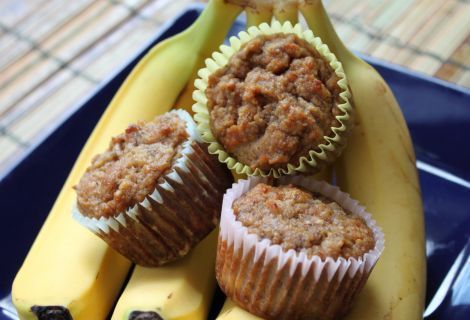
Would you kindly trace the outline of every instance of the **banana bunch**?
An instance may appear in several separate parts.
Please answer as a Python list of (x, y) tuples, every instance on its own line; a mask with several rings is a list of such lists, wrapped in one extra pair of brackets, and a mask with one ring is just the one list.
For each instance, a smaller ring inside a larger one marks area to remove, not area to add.
[[(76, 195), (72, 189), (86, 169), (94, 155), (105, 150), (111, 137), (124, 130), (128, 124), (140, 120), (148, 120), (171, 109), (179, 98), (188, 100), (187, 96), (191, 97), (192, 91), (185, 90), (204, 61), (223, 41), (233, 22), (242, 9), (237, 6), (228, 5), (222, 0), (213, 0), (192, 26), (183, 32), (158, 44), (141, 60), (128, 77), (110, 104), (91, 135), (75, 164), (52, 209), (15, 279), (12, 290), (13, 302), (21, 319), (80, 319), (89, 320), (106, 318), (117, 298), (126, 277), (131, 267), (131, 263), (111, 249), (100, 239), (74, 221), (70, 213)], [(194, 261), (200, 258), (193, 254), (182, 261), (172, 276), (178, 283), (170, 283), (165, 272), (146, 272), (139, 267), (135, 267), (133, 279), (129, 285), (133, 286), (135, 281), (145, 282), (145, 277), (153, 281), (164, 280), (158, 290), (169, 291), (174, 290), (172, 301), (192, 300), (185, 309), (188, 315), (187, 319), (204, 319), (215, 283), (213, 271), (214, 257), (208, 255), (204, 261)], [(165, 315), (180, 314), (171, 310), (181, 307), (167, 302), (167, 310), (157, 310)], [(155, 290), (152, 286), (143, 286), (140, 295), (146, 297), (146, 290)], [(208, 240), (215, 243), (217, 239), (213, 237)], [(177, 318), (182, 320), (181, 313)]]
[[(367, 207), (385, 233), (387, 247), (347, 319), (418, 319), (422, 317), (425, 286), (425, 254), (422, 206), (413, 150), (408, 131), (399, 107), (387, 85), (374, 69), (348, 51), (336, 35), (320, 0), (289, 1), (271, 0), (212, 0), (194, 24), (183, 32), (157, 45), (140, 61), (119, 90), (94, 130), (78, 159), (45, 223), (15, 279), (13, 286), (13, 300), (21, 319), (104, 319), (110, 313), (132, 264), (112, 250), (100, 239), (73, 221), (70, 212), (75, 197), (71, 186), (76, 184), (95, 154), (105, 149), (110, 138), (121, 131), (130, 123), (140, 119), (148, 120), (177, 106), (184, 108), (191, 112), (193, 85), (197, 70), (203, 65), (204, 61), (222, 42), (235, 19), (242, 10), (246, 10), (248, 26), (271, 20), (273, 15), (279, 20), (297, 23), (299, 10), (315, 34), (323, 39), (342, 62), (349, 80), (356, 110), (356, 125), (349, 140), (348, 146), (334, 168), (338, 185)], [(215, 245), (217, 236), (216, 231), (194, 249), (191, 254), (177, 262), (160, 268), (149, 269), (136, 266), (126, 287), (120, 297), (112, 315), (112, 319), (202, 319), (206, 317), (215, 285), (214, 268)], [(218, 319), (258, 319), (227, 300)]]
[(350, 84), (356, 111), (356, 126), (352, 132), (349, 143), (335, 169), (337, 182), (341, 189), (366, 206), (385, 233), (387, 244), (382, 256), (371, 275), (347, 319), (422, 319), (424, 307), (426, 279), (425, 233), (423, 210), (415, 156), (409, 132), (399, 106), (390, 89), (381, 76), (369, 65), (349, 52), (333, 30), (326, 13), (319, 1), (301, 8), (309, 26), (321, 37), (325, 40), (343, 63)]

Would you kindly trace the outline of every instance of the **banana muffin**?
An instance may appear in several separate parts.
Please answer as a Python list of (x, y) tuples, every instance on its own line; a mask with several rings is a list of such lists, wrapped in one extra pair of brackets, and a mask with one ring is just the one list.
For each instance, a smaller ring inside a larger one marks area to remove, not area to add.
[(336, 117), (344, 113), (337, 107), (341, 100), (340, 95), (341, 89), (338, 85), (339, 78), (327, 60), (310, 44), (294, 34), (277, 33), (270, 35), (261, 35), (249, 41), (231, 57), (227, 65), (209, 76), (206, 92), (208, 108), (210, 112), (210, 125), (212, 132), (228, 153), (242, 163), (254, 168), (265, 170), (272, 168), (284, 168), (288, 164), (299, 165), (299, 158), (308, 156), (308, 151), (317, 149), (318, 145), (326, 142), (325, 137), (332, 135), (332, 128), (341, 126)]
[(268, 180), (252, 177), (248, 180), (239, 180), (224, 196), (216, 261), (216, 277), (223, 292), (241, 307), (256, 315), (266, 319), (335, 319), (347, 313), (367, 279), (383, 249), (383, 234), (372, 219), (357, 202), (335, 187), (308, 177), (296, 176), (280, 178), (279, 186), (267, 185)]
[(188, 134), (186, 130), (186, 122), (174, 114), (165, 114), (147, 123), (143, 121), (128, 126), (124, 133), (112, 138), (108, 150), (96, 156), (75, 188), (77, 193), (77, 206), (80, 211), (90, 217), (100, 218), (113, 216), (144, 200), (146, 195), (152, 193), (159, 179), (168, 172), (181, 151), (182, 143), (188, 139)]
[(223, 192), (229, 185), (232, 179), (229, 171), (220, 164), (215, 157), (208, 154), (207, 147), (200, 139), (191, 116), (186, 111), (176, 110), (160, 116), (149, 122), (140, 122), (130, 125), (123, 133), (112, 138), (107, 150), (95, 157), (75, 188), (77, 195), (76, 205), (73, 210), (73, 216), (82, 224), (90, 229), (107, 242), (110, 246), (135, 263), (145, 266), (157, 266), (182, 257), (211, 231), (218, 223)]
[(249, 233), (258, 235), (262, 239), (269, 239), (272, 244), (279, 244), (284, 251), (292, 249), (298, 252), (303, 252), (309, 257), (315, 255), (324, 260), (328, 257), (336, 259), (340, 257), (347, 259), (351, 257), (358, 258), (373, 248), (375, 244), (373, 233), (361, 217), (346, 211), (335, 202), (323, 196), (311, 193), (292, 185), (285, 185), (277, 187), (260, 183), (233, 203), (233, 211), (238, 221), (247, 228)]

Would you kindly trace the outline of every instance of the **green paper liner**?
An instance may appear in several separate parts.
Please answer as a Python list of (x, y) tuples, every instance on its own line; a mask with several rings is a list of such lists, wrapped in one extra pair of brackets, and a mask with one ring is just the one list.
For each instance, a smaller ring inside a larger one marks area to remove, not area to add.
[[(311, 174), (318, 171), (327, 163), (331, 162), (339, 156), (346, 143), (347, 128), (351, 122), (353, 109), (349, 101), (351, 96), (346, 77), (341, 63), (329, 49), (327, 45), (323, 43), (319, 37), (315, 37), (311, 30), (303, 30), (299, 24), (293, 26), (289, 21), (282, 24), (275, 19), (271, 24), (263, 23), (258, 26), (252, 26), (246, 31), (239, 32), (238, 37), (230, 37), (230, 46), (224, 45), (220, 46), (220, 52), (214, 52), (211, 58), (206, 59), (206, 67), (198, 71), (199, 78), (194, 81), (196, 89), (193, 93), (193, 99), (197, 102), (193, 105), (194, 117), (197, 123), (197, 127), (204, 141), (209, 143), (209, 153), (217, 155), (220, 162), (225, 163), (230, 170), (234, 170), (238, 174), (244, 174), (248, 176), (273, 176), (277, 178), (283, 175), (289, 175), (297, 173), (306, 173)], [(339, 95), (343, 101), (337, 107), (344, 113), (335, 117), (341, 125), (332, 129), (332, 136), (324, 136), (325, 141), (317, 146), (314, 150), (310, 150), (308, 156), (300, 157), (298, 165), (287, 164), (286, 168), (272, 168), (268, 171), (257, 168), (253, 169), (249, 166), (238, 161), (224, 150), (224, 148), (213, 135), (210, 128), (210, 118), (205, 91), (208, 85), (208, 79), (210, 75), (227, 64), (230, 58), (247, 42), (260, 35), (267, 35), (276, 33), (295, 34), (312, 45), (329, 63), (339, 78), (338, 85), (342, 90)]]

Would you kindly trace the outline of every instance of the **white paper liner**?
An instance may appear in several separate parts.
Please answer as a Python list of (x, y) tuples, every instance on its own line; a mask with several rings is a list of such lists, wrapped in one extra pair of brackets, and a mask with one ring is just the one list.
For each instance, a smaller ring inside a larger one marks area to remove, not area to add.
[[(143, 206), (145, 209), (151, 207), (146, 197), (142, 202), (131, 207), (115, 216), (109, 217), (102, 217), (98, 218), (85, 216), (79, 211), (75, 202), (72, 209), (72, 215), (75, 220), (92, 231), (96, 233), (102, 232), (109, 233), (111, 228), (115, 231), (119, 231), (120, 226), (126, 227), (126, 220), (124, 216), (125, 215), (137, 221), (136, 217), (138, 213), (138, 205)], [(179, 168), (185, 172), (188, 171), (187, 165), (188, 155), (194, 152), (194, 151), (191, 145), (193, 141), (202, 142), (201, 137), (197, 131), (196, 124), (190, 114), (184, 110), (176, 109), (169, 112), (170, 114), (174, 114), (186, 122), (186, 129), (189, 136), (187, 140), (182, 145), (181, 155), (175, 162), (173, 168)], [(184, 182), (176, 171), (172, 169), (169, 173), (162, 177), (163, 182), (159, 183), (160, 186), (168, 190), (174, 190), (166, 180), (169, 179), (181, 184)], [(149, 197), (159, 203), (162, 203), (162, 199), (157, 189), (155, 189)]]
[(285, 252), (280, 245), (273, 245), (269, 239), (260, 240), (256, 234), (249, 234), (247, 228), (243, 226), (241, 222), (237, 220), (232, 209), (233, 202), (246, 192), (262, 182), (267, 183), (268, 179), (260, 177), (251, 177), (247, 180), (240, 180), (228, 189), (223, 199), (219, 238), (227, 242), (227, 246), (234, 245), (234, 252), (242, 247), (243, 257), (254, 248), (255, 250), (254, 263), (265, 253), (264, 265), (268, 264), (274, 258), (278, 258), (278, 271), (290, 260), (290, 274), (292, 275), (298, 266), (301, 266), (302, 276), (307, 274), (312, 265), (317, 266), (314, 271), (316, 282), (323, 272), (327, 272), (329, 281), (338, 272), (340, 281), (346, 273), (351, 277), (358, 272), (369, 273), (377, 261), (384, 248), (384, 235), (381, 229), (372, 218), (370, 214), (355, 200), (350, 197), (347, 193), (341, 192), (339, 188), (324, 182), (316, 180), (311, 177), (297, 176), (285, 176), (280, 178), (280, 184), (292, 184), (303, 188), (311, 192), (316, 192), (336, 202), (343, 208), (363, 218), (369, 228), (373, 231), (376, 246), (359, 258), (351, 257), (347, 259), (342, 257), (335, 259), (328, 257), (324, 260), (317, 256), (308, 257), (304, 252), (297, 253), (293, 248)]

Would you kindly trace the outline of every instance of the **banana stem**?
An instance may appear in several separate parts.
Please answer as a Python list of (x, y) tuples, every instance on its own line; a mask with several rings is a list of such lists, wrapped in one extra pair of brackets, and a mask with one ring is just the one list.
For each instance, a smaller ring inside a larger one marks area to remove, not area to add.
[[(242, 8), (236, 5), (228, 3), (223, 0), (211, 0), (198, 18), (183, 34), (183, 36), (187, 36), (191, 38), (193, 43), (197, 44), (194, 49), (199, 51), (198, 53), (207, 57), (215, 50), (217, 46), (221, 44), (236, 18), (242, 12)], [(217, 41), (216, 47), (213, 47)]]
[(358, 59), (355, 55), (351, 53), (340, 39), (335, 30), (323, 5), (321, 0), (312, 0), (308, 1), (303, 1), (299, 9), (304, 17), (308, 25), (315, 35), (320, 37), (328, 46), (332, 52), (336, 54), (340, 61), (345, 61), (348, 59)]
[(294, 25), (299, 22), (298, 21), (298, 8), (295, 2), (289, 2), (285, 3), (281, 1), (275, 5), (274, 8), (274, 17), (282, 23), (289, 21)]
[(247, 18), (247, 28), (251, 26), (257, 26), (262, 23), (264, 22), (269, 23), (271, 22), (272, 14), (272, 10), (268, 8), (264, 8), (258, 7), (259, 8), (254, 8), (247, 7), (245, 10)]

